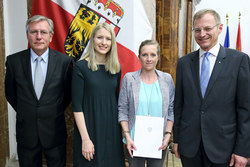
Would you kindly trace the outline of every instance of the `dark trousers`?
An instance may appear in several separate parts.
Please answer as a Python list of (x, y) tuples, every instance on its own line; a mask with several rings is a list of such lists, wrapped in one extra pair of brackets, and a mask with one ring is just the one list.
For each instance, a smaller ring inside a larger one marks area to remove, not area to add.
[(129, 154), (127, 149), (126, 148), (127, 158), (128, 156), (129, 167), (145, 167), (145, 162), (147, 165), (147, 167), (161, 167), (163, 166), (164, 158), (165, 160), (166, 150), (163, 150), (162, 153), (162, 159), (149, 158), (139, 157), (135, 157), (131, 158)]
[(17, 143), (17, 148), (19, 163), (20, 167), (42, 167), (42, 153), (44, 153), (48, 167), (65, 167), (66, 165), (66, 144), (59, 145), (59, 146), (48, 149), (41, 147), (43, 146), (39, 143), (36, 147), (31, 149), (29, 148), (24, 147), (18, 144)]
[(229, 167), (229, 162), (225, 164), (216, 164), (210, 161), (206, 154), (204, 149), (203, 142), (201, 142), (200, 146), (196, 155), (194, 156), (196, 157), (190, 158), (186, 157), (182, 155), (179, 156), (181, 156), (181, 160), (183, 167)]

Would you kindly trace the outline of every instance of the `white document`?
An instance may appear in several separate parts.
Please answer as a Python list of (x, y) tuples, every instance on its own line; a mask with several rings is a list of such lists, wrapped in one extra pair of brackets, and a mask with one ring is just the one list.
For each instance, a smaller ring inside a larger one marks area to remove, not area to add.
[(162, 157), (162, 150), (158, 150), (159, 148), (162, 144), (163, 135), (163, 131), (164, 119), (161, 117), (138, 116), (137, 116), (136, 117), (135, 126), (134, 139), (134, 143), (137, 149), (138, 150), (133, 150), (133, 156), (141, 157), (154, 158), (161, 159)]

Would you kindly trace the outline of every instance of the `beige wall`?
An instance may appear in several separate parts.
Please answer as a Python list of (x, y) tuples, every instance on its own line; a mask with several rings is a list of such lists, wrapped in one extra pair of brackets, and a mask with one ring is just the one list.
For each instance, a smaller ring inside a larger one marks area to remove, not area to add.
[(152, 39), (155, 39), (156, 35), (156, 5), (155, 0), (142, 0), (143, 4), (149, 20), (153, 29), (153, 34)]

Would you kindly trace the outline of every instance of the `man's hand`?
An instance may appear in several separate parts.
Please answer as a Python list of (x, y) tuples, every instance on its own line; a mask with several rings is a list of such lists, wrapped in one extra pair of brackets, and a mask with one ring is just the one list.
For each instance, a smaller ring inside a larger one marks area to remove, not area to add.
[(248, 159), (244, 157), (234, 154), (232, 154), (229, 166), (233, 166), (234, 164), (234, 167), (245, 167), (248, 161)]
[(178, 152), (178, 144), (175, 143), (173, 147), (173, 152), (174, 152), (176, 157), (180, 159), (180, 156)]

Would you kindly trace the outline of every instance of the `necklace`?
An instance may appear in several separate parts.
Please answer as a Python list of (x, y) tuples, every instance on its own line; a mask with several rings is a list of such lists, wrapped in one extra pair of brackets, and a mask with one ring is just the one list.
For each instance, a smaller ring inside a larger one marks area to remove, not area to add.
[(148, 95), (144, 84), (145, 84), (142, 80), (143, 84), (142, 83), (146, 97), (147, 101), (147, 106), (148, 112), (147, 113), (148, 115), (146, 116), (150, 116), (150, 107), (151, 101), (152, 91), (155, 84), (154, 80), (155, 82), (155, 78), (154, 76), (153, 83), (151, 86), (149, 97)]

